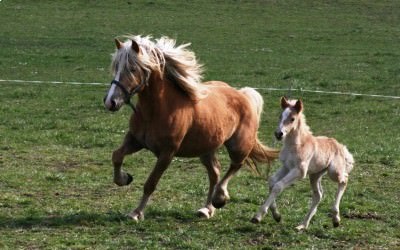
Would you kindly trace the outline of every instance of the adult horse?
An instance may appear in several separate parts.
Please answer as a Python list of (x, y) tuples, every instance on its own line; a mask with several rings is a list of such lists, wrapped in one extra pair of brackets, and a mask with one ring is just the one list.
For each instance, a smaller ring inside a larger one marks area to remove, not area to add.
[[(121, 146), (113, 152), (112, 159), (114, 167), (114, 182), (120, 186), (129, 184), (132, 180), (132, 176), (121, 169), (124, 157), (145, 148), (154, 153), (158, 160), (145, 183), (143, 195), (138, 206), (129, 215), (133, 220), (144, 219), (144, 209), (160, 178), (171, 162), (174, 156), (185, 157), (198, 157), (207, 169), (209, 180), (209, 190), (205, 206), (198, 210), (198, 214), (207, 218), (212, 217), (216, 208), (223, 207), (229, 198), (227, 188), (229, 180), (247, 161), (268, 162), (278, 157), (278, 151), (263, 145), (257, 138), (257, 133), (263, 102), (261, 95), (252, 88), (235, 89), (223, 82), (213, 81), (201, 83), (202, 67), (197, 61), (193, 52), (187, 49), (189, 44), (175, 46), (175, 40), (165, 37), (154, 40), (148, 36), (131, 36), (123, 43), (115, 39), (117, 49), (112, 58), (112, 70), (114, 77), (109, 90), (104, 99), (105, 107), (111, 111), (118, 111), (123, 104), (129, 104), (134, 111), (130, 120), (129, 129)], [(216, 152), (222, 145), (226, 147), (231, 160), (230, 168), (220, 181), (220, 164), (216, 157)], [(139, 95), (136, 107), (130, 103), (130, 97), (135, 94)]]

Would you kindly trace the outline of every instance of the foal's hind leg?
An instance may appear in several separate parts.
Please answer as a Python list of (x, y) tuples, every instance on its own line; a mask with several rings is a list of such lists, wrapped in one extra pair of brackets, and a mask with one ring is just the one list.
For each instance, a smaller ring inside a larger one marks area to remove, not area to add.
[(312, 218), (315, 214), (317, 210), (317, 208), (321, 200), (323, 195), (323, 191), (322, 187), (321, 182), (322, 177), (325, 172), (326, 171), (322, 171), (322, 172), (314, 174), (310, 174), (309, 179), (310, 177), (310, 183), (312, 190), (313, 194), (312, 201), (309, 211), (300, 225), (295, 228), (300, 231), (300, 230), (307, 229)]
[(336, 193), (336, 197), (332, 210), (332, 219), (333, 225), (334, 227), (338, 227), (340, 224), (340, 219), (339, 208), (340, 202), (346, 188), (347, 184), (347, 182), (339, 182), (338, 185), (338, 189)]
[(332, 208), (332, 219), (333, 225), (334, 227), (338, 227), (340, 223), (339, 205), (346, 188), (348, 180), (348, 174), (345, 170), (344, 166), (346, 165), (344, 164), (337, 163), (335, 164), (331, 164), (328, 169), (328, 174), (330, 178), (334, 181), (338, 183), (338, 190), (337, 190), (335, 199), (334, 204)]
[(198, 210), (198, 215), (202, 217), (209, 218), (213, 216), (214, 215), (215, 207), (213, 206), (211, 201), (214, 188), (217, 183), (219, 179), (220, 171), (220, 164), (216, 157), (214, 152), (200, 157), (201, 161), (205, 166), (206, 167), (209, 179), (209, 189), (206, 203), (204, 207)]
[(120, 186), (126, 185), (130, 184), (133, 179), (131, 175), (122, 171), (121, 167), (122, 167), (123, 160), (126, 155), (131, 154), (140, 150), (143, 148), (136, 140), (130, 132), (128, 132), (125, 136), (124, 140), (122, 144), (118, 149), (113, 152), (112, 156), (112, 160), (114, 168), (114, 183), (115, 183)]

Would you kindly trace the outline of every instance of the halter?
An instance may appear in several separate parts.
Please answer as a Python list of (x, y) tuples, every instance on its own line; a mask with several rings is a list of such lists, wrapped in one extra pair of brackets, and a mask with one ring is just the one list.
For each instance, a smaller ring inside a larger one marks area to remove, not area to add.
[(124, 103), (128, 105), (132, 108), (133, 112), (136, 112), (136, 108), (135, 108), (134, 104), (131, 103), (131, 97), (137, 93), (139, 92), (139, 90), (143, 85), (143, 83), (137, 85), (132, 91), (133, 92), (129, 92), (125, 86), (121, 84), (121, 82), (114, 79), (113, 79), (110, 84), (114, 84), (120, 88), (124, 94)]

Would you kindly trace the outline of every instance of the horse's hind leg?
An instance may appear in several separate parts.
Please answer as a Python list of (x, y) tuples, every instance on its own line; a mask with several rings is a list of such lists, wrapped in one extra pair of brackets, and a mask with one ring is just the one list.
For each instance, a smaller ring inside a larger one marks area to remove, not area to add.
[(225, 175), (217, 185), (215, 185), (214, 191), (212, 197), (212, 205), (217, 208), (222, 208), (230, 198), (229, 195), (227, 188), (228, 184), (230, 180), (241, 167), (242, 167), (243, 163), (231, 163), (230, 167)]
[(321, 200), (323, 195), (323, 191), (322, 187), (321, 182), (322, 177), (325, 171), (321, 171), (323, 172), (312, 174), (309, 176), (310, 180), (310, 184), (312, 189), (313, 195), (312, 200), (309, 211), (300, 225), (295, 228), (300, 231), (300, 230), (307, 229), (312, 218), (315, 214), (317, 212), (317, 208)]
[(242, 127), (236, 132), (238, 133), (225, 142), (225, 145), (229, 154), (231, 161), (230, 167), (222, 179), (218, 183), (214, 188), (214, 192), (212, 198), (212, 205), (217, 208), (222, 208), (230, 198), (227, 188), (228, 184), (230, 180), (240, 169), (242, 167), (245, 160), (251, 151), (254, 145), (251, 143), (256, 140), (251, 140), (251, 130), (246, 127)]
[(125, 136), (124, 140), (122, 144), (118, 149), (113, 152), (112, 156), (112, 160), (114, 168), (114, 183), (115, 183), (120, 186), (126, 185), (130, 184), (130, 183), (133, 179), (131, 175), (122, 171), (122, 166), (123, 160), (126, 155), (131, 154), (140, 150), (143, 148), (136, 140), (130, 132), (128, 132)]
[(206, 167), (209, 179), (209, 189), (206, 203), (204, 207), (198, 210), (198, 215), (202, 217), (209, 218), (213, 216), (215, 209), (215, 207), (213, 206), (211, 201), (214, 188), (217, 183), (219, 179), (220, 171), (220, 164), (216, 157), (214, 152), (200, 157), (201, 161), (204, 165)]

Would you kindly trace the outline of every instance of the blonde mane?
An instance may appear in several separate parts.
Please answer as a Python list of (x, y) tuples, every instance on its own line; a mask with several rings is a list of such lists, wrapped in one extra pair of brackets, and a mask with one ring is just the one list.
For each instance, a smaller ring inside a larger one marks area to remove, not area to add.
[[(120, 52), (113, 55), (113, 61), (112, 66), (114, 70), (117, 63), (125, 63), (124, 70), (129, 72), (140, 72), (140, 78), (143, 83), (147, 84), (150, 77), (151, 72), (157, 72), (162, 79), (166, 78), (175, 84), (181, 89), (193, 100), (200, 100), (207, 96), (208, 92), (204, 84), (201, 83), (203, 70), (202, 67), (198, 62), (193, 51), (186, 49), (191, 44), (189, 43), (176, 46), (176, 40), (164, 36), (153, 41), (151, 36), (126, 36), (127, 40), (123, 45), (124, 49)], [(131, 48), (132, 44), (132, 40), (138, 44), (141, 52), (137, 55)], [(131, 73), (131, 77), (135, 78), (134, 74)]]

